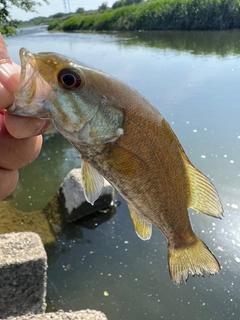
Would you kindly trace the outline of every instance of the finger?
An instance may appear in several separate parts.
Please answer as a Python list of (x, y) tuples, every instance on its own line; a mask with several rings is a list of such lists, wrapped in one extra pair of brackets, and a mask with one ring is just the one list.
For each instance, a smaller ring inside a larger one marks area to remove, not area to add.
[(0, 63), (2, 63), (11, 62), (11, 61), (8, 54), (5, 42), (3, 37), (0, 33)]
[(0, 200), (4, 199), (5, 198), (13, 191), (17, 184), (18, 180), (18, 171), (16, 170), (7, 170), (0, 168)]
[(8, 137), (5, 136), (3, 140), (0, 132), (0, 138), (1, 142), (0, 147), (0, 152), (1, 156), (0, 161), (0, 167), (2, 168), (11, 170), (21, 168), (35, 160), (39, 153), (41, 149), (42, 141), (42, 136), (35, 137), (23, 139), (16, 139), (8, 134)]
[(0, 116), (0, 156), (1, 154), (0, 161), (0, 168), (8, 169), (12, 170), (13, 169), (17, 169), (22, 167), (33, 161), (38, 155), (41, 149), (42, 143), (42, 136), (38, 136), (29, 138), (21, 139), (17, 139), (10, 135), (5, 126), (3, 122), (3, 117)]
[(6, 108), (10, 106), (12, 104), (13, 100), (14, 93), (16, 90), (19, 82), (20, 66), (19, 66), (13, 62), (11, 60), (8, 54), (6, 46), (3, 38), (1, 34), (0, 36), (0, 94), (1, 98), (0, 103), (0, 109)]
[(16, 116), (8, 113), (9, 112), (5, 112), (4, 117), (4, 123), (8, 132), (14, 137), (18, 139), (26, 138), (31, 137), (38, 135), (42, 133), (46, 130), (49, 125), (49, 121), (45, 119), (33, 118)]
[(20, 73), (21, 67), (16, 64), (12, 62), (10, 63), (0, 63), (0, 81), (2, 85), (11, 96), (13, 97), (17, 89), (20, 77)]
[(7, 108), (12, 105), (13, 101), (13, 97), (5, 88), (0, 81), (0, 98), (1, 96), (0, 103), (0, 110), (3, 109)]

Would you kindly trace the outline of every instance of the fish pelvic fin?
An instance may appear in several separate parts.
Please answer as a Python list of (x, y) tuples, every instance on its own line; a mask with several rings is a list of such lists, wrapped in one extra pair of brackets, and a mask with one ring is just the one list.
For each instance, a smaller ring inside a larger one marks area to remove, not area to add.
[(132, 218), (135, 229), (136, 232), (139, 238), (145, 241), (150, 239), (152, 234), (152, 224), (141, 216), (139, 216), (129, 205), (129, 210), (131, 218)]
[(193, 276), (195, 275), (204, 276), (204, 272), (208, 274), (213, 275), (219, 272), (220, 266), (217, 260), (204, 243), (196, 236), (195, 241), (189, 246), (185, 247), (172, 249), (173, 248), (168, 248), (168, 261), (170, 277), (176, 286), (182, 282), (186, 282), (189, 275)]
[(99, 198), (100, 194), (101, 194), (104, 183), (104, 179), (94, 167), (90, 164), (84, 160), (82, 160), (81, 171), (81, 176), (83, 189), (86, 200), (93, 205), (95, 201)]
[(211, 181), (190, 163), (188, 162), (186, 165), (187, 172), (190, 184), (190, 196), (189, 200), (188, 207), (203, 213), (217, 218), (221, 218), (223, 211), (222, 205), (217, 191)]

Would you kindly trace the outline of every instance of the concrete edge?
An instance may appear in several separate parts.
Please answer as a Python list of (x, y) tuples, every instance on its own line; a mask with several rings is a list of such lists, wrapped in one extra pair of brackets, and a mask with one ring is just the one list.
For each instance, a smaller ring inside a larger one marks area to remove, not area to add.
[(99, 311), (87, 309), (88, 310), (84, 310), (72, 312), (67, 312), (59, 311), (55, 313), (48, 313), (35, 315), (33, 314), (27, 314), (23, 316), (13, 317), (9, 317), (5, 319), (0, 319), (1, 320), (50, 320), (48, 319), (55, 320), (107, 320), (107, 319), (106, 315)]

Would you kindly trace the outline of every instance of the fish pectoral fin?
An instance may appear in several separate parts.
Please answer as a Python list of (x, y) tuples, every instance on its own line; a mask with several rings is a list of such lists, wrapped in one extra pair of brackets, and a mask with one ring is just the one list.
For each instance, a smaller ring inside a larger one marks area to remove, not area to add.
[(217, 260), (204, 243), (195, 235), (195, 240), (190, 246), (186, 246), (178, 248), (168, 248), (168, 258), (169, 272), (172, 279), (175, 284), (179, 284), (187, 281), (189, 275), (198, 275), (204, 276), (204, 272), (212, 275), (218, 273), (220, 269), (220, 266)]
[(142, 217), (139, 217), (135, 212), (130, 206), (129, 207), (128, 205), (131, 218), (132, 218), (135, 229), (136, 232), (139, 238), (145, 241), (150, 239), (152, 234), (152, 224), (148, 221)]
[(85, 197), (87, 201), (93, 205), (96, 200), (100, 196), (104, 183), (104, 179), (94, 167), (90, 164), (84, 160), (82, 160), (81, 172), (82, 184)]
[(186, 163), (186, 167), (190, 184), (190, 196), (189, 200), (188, 207), (203, 213), (217, 218), (221, 218), (223, 210), (219, 196), (217, 191), (211, 181), (190, 163)]

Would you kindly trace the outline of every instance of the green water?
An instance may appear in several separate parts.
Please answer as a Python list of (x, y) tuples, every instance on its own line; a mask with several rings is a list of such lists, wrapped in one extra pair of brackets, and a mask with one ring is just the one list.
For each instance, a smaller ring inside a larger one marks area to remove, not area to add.
[[(157, 319), (184, 319), (188, 320), (233, 319), (239, 320), (240, 306), (239, 302), (240, 292), (240, 167), (240, 107), (240, 57), (240, 31), (214, 32), (165, 32), (105, 33), (83, 33), (79, 34), (47, 33), (44, 27), (24, 30), (19, 36), (6, 39), (8, 49), (13, 60), (19, 61), (18, 50), (23, 46), (33, 52), (46, 51), (55, 51), (69, 56), (112, 74), (125, 81), (143, 94), (156, 106), (173, 128), (193, 164), (212, 179), (220, 194), (225, 212), (222, 221), (189, 211), (194, 230), (209, 246), (221, 263), (222, 269), (218, 276), (201, 278), (190, 278), (187, 284), (178, 287), (172, 284), (168, 274), (165, 239), (155, 227), (151, 241), (142, 242), (135, 234), (125, 202), (119, 197), (121, 204), (116, 210), (116, 216), (94, 229), (89, 229), (78, 223), (65, 228), (55, 243), (48, 248), (48, 300), (56, 309), (73, 310), (92, 308), (105, 312), (109, 319), (120, 320)], [(21, 170), (19, 185), (15, 193), (16, 208), (27, 212), (41, 209), (56, 192), (62, 180), (71, 169), (80, 166), (79, 157), (69, 144), (57, 133), (45, 138), (42, 154), (33, 164)], [(110, 296), (104, 296), (104, 291), (108, 292)]]

